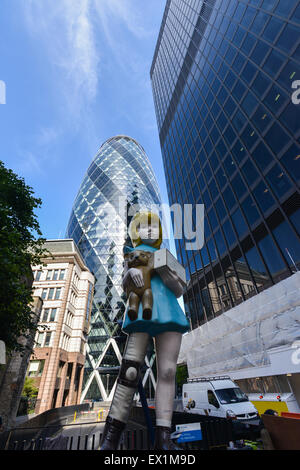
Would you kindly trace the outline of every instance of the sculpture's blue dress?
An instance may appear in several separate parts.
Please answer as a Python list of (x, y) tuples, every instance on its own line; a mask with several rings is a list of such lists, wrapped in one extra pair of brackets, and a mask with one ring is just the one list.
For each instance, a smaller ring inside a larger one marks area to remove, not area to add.
[[(154, 274), (151, 280), (151, 287), (153, 295), (153, 301), (152, 316), (151, 320), (144, 320), (142, 317), (142, 304), (139, 305), (138, 318), (132, 322), (127, 315), (128, 305), (126, 309), (122, 328), (125, 333), (129, 334), (135, 332), (145, 332), (153, 337), (164, 332), (177, 331), (175, 332), (186, 333), (189, 329), (189, 324), (185, 315), (179, 304), (175, 295), (163, 282), (158, 274)], [(135, 248), (125, 247), (123, 252), (126, 253), (136, 250), (150, 251), (153, 252), (157, 250), (151, 246), (142, 244)]]

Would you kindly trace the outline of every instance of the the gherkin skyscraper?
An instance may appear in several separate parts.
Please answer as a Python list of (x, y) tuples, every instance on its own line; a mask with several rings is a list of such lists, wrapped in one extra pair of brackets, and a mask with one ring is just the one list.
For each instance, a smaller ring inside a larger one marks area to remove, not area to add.
[[(89, 333), (82, 395), (81, 399), (110, 400), (117, 375), (125, 336), (120, 330), (125, 308), (126, 299), (122, 290), (123, 252), (124, 245), (130, 243), (127, 234), (128, 225), (135, 209), (151, 209), (151, 206), (161, 204), (158, 185), (146, 153), (140, 144), (128, 136), (118, 135), (107, 140), (100, 148), (88, 169), (75, 200), (67, 229), (66, 236), (74, 239), (86, 264), (96, 277), (95, 290), (90, 332)], [(146, 362), (147, 368), (143, 381), (150, 395), (154, 382), (151, 366), (154, 358), (150, 350)]]

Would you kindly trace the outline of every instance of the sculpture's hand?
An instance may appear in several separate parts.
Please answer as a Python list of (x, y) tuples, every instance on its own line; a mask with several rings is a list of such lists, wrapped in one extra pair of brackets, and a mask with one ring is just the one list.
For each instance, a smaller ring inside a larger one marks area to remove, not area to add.
[(144, 282), (142, 274), (138, 269), (134, 268), (130, 268), (127, 272), (127, 273), (131, 278), (133, 282), (136, 287), (141, 288), (144, 286)]

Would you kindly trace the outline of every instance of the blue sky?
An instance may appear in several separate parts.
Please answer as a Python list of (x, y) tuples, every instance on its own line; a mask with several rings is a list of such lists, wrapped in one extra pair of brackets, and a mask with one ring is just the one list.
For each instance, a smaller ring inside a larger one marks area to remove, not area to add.
[(87, 169), (101, 144), (109, 137), (119, 134), (126, 134), (136, 139), (144, 148), (153, 166), (161, 191), (163, 201), (168, 202), (149, 73), (165, 5), (165, 0), (59, 0), (1, 0), (0, 33), (0, 79), (6, 84), (6, 105), (0, 104), (0, 159), (10, 168), (25, 179), (44, 203), (37, 213), (43, 235), (47, 238), (63, 238), (74, 199)]

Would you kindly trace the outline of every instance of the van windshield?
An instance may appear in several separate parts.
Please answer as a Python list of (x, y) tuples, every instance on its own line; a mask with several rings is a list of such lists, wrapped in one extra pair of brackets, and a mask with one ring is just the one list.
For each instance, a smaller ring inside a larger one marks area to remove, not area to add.
[(231, 388), (215, 390), (215, 392), (221, 404), (226, 404), (242, 402), (248, 401), (248, 399), (246, 395), (237, 387), (238, 388)]

